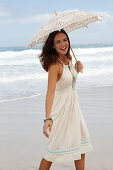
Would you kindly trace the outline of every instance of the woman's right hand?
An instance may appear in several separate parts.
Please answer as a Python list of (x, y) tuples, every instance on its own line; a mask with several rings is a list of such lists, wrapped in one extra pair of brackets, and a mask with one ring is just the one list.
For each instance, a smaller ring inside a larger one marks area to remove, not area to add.
[(49, 129), (49, 133), (51, 131), (52, 127), (52, 121), (50, 120), (46, 120), (43, 127), (43, 134), (47, 137), (49, 138), (49, 134), (47, 132), (48, 127)]
[(83, 71), (83, 64), (79, 61), (78, 60), (75, 64), (75, 67), (78, 73)]

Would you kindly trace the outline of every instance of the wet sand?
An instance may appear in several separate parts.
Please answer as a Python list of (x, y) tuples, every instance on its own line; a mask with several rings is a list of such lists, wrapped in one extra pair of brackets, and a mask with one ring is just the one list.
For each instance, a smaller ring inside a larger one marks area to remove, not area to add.
[[(33, 170), (38, 169), (41, 159), (45, 151), (46, 142), (46, 138), (43, 134), (43, 119), (45, 116), (45, 96), (35, 96), (37, 97), (32, 97), (3, 102), (0, 102), (0, 170)], [(113, 96), (113, 86), (109, 86), (107, 87), (102, 87), (90, 88), (78, 90), (78, 94), (82, 112), (86, 121), (91, 138), (92, 143), (94, 150), (86, 154), (86, 158), (85, 167), (86, 170), (113, 170), (112, 166), (113, 156)], [(63, 169), (74, 170), (74, 162), (69, 162), (65, 163), (53, 163), (50, 170), (65, 170)]]

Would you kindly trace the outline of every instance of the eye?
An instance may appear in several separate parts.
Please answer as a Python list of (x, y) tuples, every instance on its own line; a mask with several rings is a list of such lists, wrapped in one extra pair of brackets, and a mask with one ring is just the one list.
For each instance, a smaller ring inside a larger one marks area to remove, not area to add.
[(67, 38), (65, 38), (64, 41), (67, 41)]
[(58, 44), (61, 42), (58, 40), (55, 42)]

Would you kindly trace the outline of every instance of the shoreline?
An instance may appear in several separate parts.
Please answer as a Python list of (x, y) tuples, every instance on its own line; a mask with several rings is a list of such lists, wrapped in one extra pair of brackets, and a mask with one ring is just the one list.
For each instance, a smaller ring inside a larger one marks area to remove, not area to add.
[[(15, 98), (10, 99), (0, 100), (0, 103), (8, 102), (12, 101), (21, 100), (29, 98), (35, 98), (33, 97), (43, 96), (41, 94), (33, 94), (35, 95), (27, 96), (26, 96)], [(84, 87), (82, 87), (78, 88), (80, 87), (76, 88), (78, 90), (76, 91), (85, 90), (91, 89), (100, 88), (113, 87), (113, 85), (106, 85), (102, 86), (96, 85), (98, 86), (91, 86), (82, 88)], [(46, 95), (43, 94), (44, 97)]]

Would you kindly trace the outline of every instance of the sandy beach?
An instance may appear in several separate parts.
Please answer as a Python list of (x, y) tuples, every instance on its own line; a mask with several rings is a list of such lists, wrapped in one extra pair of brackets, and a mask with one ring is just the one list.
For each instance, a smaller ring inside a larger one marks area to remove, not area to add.
[[(43, 155), (45, 151), (46, 142), (46, 138), (43, 134), (43, 119), (45, 116), (45, 96), (34, 96), (36, 97), (31, 97), (8, 101), (0, 102), (0, 170), (38, 170), (39, 164)], [(86, 159), (85, 170), (113, 170), (112, 161), (113, 163), (113, 86), (107, 86), (105, 87), (99, 87), (85, 88), (78, 91), (79, 100), (81, 107), (82, 112), (86, 121), (91, 138), (92, 143), (94, 150), (86, 154)], [(75, 170), (74, 162), (69, 162), (65, 163), (53, 163), (50, 170), (64, 170), (66, 169), (71, 170)]]

